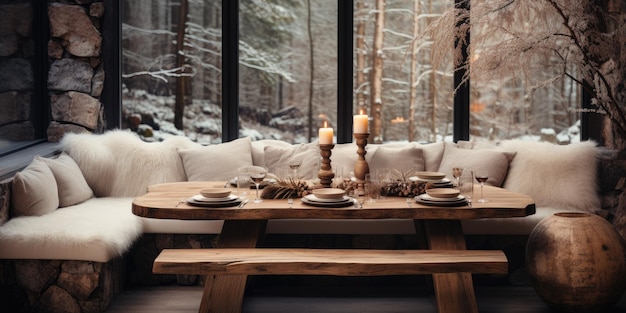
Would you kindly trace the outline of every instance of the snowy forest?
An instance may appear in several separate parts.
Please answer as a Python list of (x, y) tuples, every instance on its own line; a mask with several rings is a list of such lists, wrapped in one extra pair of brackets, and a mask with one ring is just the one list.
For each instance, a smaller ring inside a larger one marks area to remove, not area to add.
[[(453, 81), (454, 63), (457, 57), (454, 47), (455, 21), (445, 20), (455, 2), (449, 0), (354, 0), (354, 22), (353, 101), (354, 114), (361, 110), (370, 115), (370, 139), (376, 142), (403, 141), (433, 142), (452, 139), (452, 113), (455, 88)], [(171, 134), (182, 134), (202, 143), (219, 143), (222, 131), (221, 109), (231, 103), (222, 103), (221, 86), (221, 0), (123, 0), (123, 125), (157, 141)], [(337, 0), (239, 0), (239, 106), (240, 136), (250, 136), (254, 139), (279, 139), (294, 143), (314, 141), (318, 129), (326, 121), (332, 128), (337, 126)], [(548, 57), (535, 57), (533, 65), (517, 71), (511, 71), (509, 76), (470, 75), (470, 139), (542, 138), (563, 143), (578, 140), (577, 120), (579, 115), (580, 89), (571, 78), (558, 74), (565, 70), (575, 72), (575, 65), (563, 65), (562, 60)], [(524, 11), (504, 19), (477, 19), (470, 32), (472, 40), (470, 63), (481, 57), (483, 51), (498, 48), (511, 37), (507, 29), (533, 31), (535, 12)], [(529, 77), (539, 78), (530, 82)]]

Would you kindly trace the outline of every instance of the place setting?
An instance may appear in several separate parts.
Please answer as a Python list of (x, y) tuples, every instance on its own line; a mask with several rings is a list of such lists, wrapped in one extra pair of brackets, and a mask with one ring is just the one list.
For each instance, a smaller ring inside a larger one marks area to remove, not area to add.
[(446, 174), (441, 172), (423, 171), (415, 172), (415, 176), (410, 177), (409, 180), (419, 182), (431, 183), (433, 187), (438, 188), (449, 188), (453, 187), (453, 183), (450, 179), (446, 178)]
[(206, 189), (202, 189), (199, 194), (197, 194), (186, 200), (187, 203), (194, 206), (210, 207), (212, 208), (227, 207), (240, 206), (245, 203), (241, 198), (235, 195), (232, 195), (230, 190), (225, 189), (221, 188), (210, 188)]
[(432, 188), (426, 190), (426, 193), (419, 195), (414, 197), (415, 201), (420, 204), (435, 206), (443, 206), (447, 207), (454, 206), (463, 206), (469, 204), (465, 196), (460, 194), (460, 192), (458, 189), (448, 188)]
[(322, 188), (318, 189), (314, 189), (311, 194), (309, 194), (301, 198), (301, 202), (304, 204), (317, 207), (321, 207), (336, 208), (352, 206), (354, 205), (354, 199), (346, 195), (345, 190), (337, 188)]

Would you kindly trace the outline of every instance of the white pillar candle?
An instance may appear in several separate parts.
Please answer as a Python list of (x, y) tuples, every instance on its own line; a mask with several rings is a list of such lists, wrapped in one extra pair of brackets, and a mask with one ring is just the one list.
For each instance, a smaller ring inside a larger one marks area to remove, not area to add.
[(319, 129), (319, 144), (331, 144), (333, 143), (333, 139), (334, 133), (333, 128), (327, 127), (327, 122), (324, 122), (324, 127)]
[(368, 125), (369, 121), (368, 120), (368, 116), (366, 115), (361, 111), (359, 115), (354, 115), (353, 118), (353, 130), (355, 134), (357, 133), (361, 134), (362, 133), (368, 133)]

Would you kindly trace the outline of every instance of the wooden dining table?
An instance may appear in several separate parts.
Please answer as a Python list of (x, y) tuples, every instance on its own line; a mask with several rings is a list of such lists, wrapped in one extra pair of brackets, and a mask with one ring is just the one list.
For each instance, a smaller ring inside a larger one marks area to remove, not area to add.
[[(189, 205), (181, 200), (198, 194), (201, 189), (213, 187), (231, 188), (224, 182), (179, 182), (151, 185), (147, 193), (134, 199), (131, 211), (136, 215), (148, 218), (190, 220), (225, 220), (216, 244), (216, 248), (252, 248), (257, 247), (264, 235), (268, 219), (369, 219), (373, 220), (390, 219), (410, 219), (414, 221), (417, 230), (422, 230), (430, 250), (466, 250), (466, 243), (461, 224), (461, 220), (488, 218), (524, 217), (535, 213), (535, 204), (531, 197), (501, 188), (485, 186), (484, 197), (490, 201), (483, 203), (474, 202), (471, 206), (437, 206), (420, 204), (402, 197), (385, 197), (374, 202), (366, 202), (362, 207), (352, 206), (337, 208), (315, 207), (296, 200), (291, 206), (286, 199), (263, 199), (262, 203), (254, 203), (252, 200), (243, 207), (236, 206), (212, 208)], [(433, 282), (438, 312), (478, 312), (471, 273), (433, 273)], [(205, 289), (200, 307), (200, 312), (240, 312), (244, 294), (246, 275), (217, 275), (207, 278)]]

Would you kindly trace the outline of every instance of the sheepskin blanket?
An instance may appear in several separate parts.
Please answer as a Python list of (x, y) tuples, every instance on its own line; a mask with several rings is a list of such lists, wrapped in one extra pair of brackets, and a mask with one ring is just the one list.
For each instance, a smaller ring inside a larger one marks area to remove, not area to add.
[(89, 185), (97, 197), (123, 197), (138, 196), (146, 193), (149, 185), (160, 183), (183, 181), (187, 180), (183, 164), (178, 152), (178, 148), (187, 148), (200, 147), (200, 145), (183, 136), (172, 136), (161, 142), (148, 143), (143, 141), (131, 132), (120, 130), (113, 130), (100, 135), (86, 134), (66, 134), (61, 141), (61, 148), (65, 151), (75, 160)]
[(93, 198), (80, 204), (58, 209), (52, 213), (41, 216), (30, 216), (18, 217), (11, 219), (0, 228), (0, 259), (40, 259), (79, 260), (105, 262), (128, 251), (133, 242), (141, 235), (143, 229), (141, 219), (131, 213), (132, 198)]

